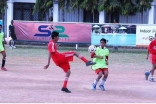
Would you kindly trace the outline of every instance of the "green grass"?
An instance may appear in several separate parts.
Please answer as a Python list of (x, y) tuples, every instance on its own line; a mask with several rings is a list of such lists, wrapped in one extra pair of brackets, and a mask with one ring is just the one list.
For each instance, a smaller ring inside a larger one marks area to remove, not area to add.
[[(117, 63), (121, 64), (126, 63), (132, 63), (136, 64), (136, 63), (140, 64), (144, 64), (147, 63), (147, 60), (145, 60), (146, 56), (146, 50), (144, 49), (140, 50), (142, 49), (120, 49), (117, 51), (112, 50), (114, 49), (109, 49), (110, 51), (110, 58), (109, 58), (112, 63)], [(48, 55), (47, 46), (26, 46), (20, 45), (22, 46), (17, 46), (17, 49), (8, 49), (8, 47), (6, 47), (7, 58), (8, 57), (18, 57), (24, 60), (24, 58), (36, 58), (40, 59), (44, 58), (43, 59), (47, 58)], [(81, 47), (76, 51), (87, 57), (88, 58), (90, 58), (90, 54), (88, 53), (87, 48), (81, 48)], [(61, 52), (69, 51), (74, 50), (75, 47), (60, 47), (57, 49)]]

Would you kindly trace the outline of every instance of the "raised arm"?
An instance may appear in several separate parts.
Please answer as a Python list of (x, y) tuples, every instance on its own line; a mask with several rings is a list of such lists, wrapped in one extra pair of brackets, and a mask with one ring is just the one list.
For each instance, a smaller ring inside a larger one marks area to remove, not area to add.
[(94, 53), (91, 53), (91, 58), (96, 58), (103, 59), (103, 56), (99, 56)]

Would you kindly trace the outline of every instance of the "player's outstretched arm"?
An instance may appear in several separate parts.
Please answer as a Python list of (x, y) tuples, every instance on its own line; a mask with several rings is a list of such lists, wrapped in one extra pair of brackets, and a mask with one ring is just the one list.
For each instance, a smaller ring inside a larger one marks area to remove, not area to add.
[(96, 58), (103, 59), (103, 56), (100, 56), (96, 55), (92, 58)]
[(44, 69), (47, 69), (49, 66), (50, 65), (51, 53), (49, 51), (48, 59), (48, 63), (45, 67), (44, 65)]
[(91, 58), (96, 58), (103, 59), (103, 57), (101, 56), (97, 56), (94, 52), (92, 53), (91, 54)]

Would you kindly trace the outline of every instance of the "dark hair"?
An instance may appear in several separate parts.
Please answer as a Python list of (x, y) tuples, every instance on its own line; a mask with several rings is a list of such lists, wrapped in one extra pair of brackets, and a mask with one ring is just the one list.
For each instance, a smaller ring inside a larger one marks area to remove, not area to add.
[(103, 38), (99, 41), (101, 42), (102, 40), (105, 44), (106, 43), (109, 41)]
[(53, 31), (51, 35), (51, 38), (54, 39), (54, 37), (58, 37), (59, 35), (59, 33), (55, 31)]

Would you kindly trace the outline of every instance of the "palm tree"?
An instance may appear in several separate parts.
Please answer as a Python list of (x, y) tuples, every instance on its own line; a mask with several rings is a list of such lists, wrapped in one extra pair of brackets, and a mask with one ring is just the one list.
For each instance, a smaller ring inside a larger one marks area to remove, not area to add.
[[(48, 12), (51, 7), (52, 7), (53, 3), (53, 0), (36, 0), (36, 2), (34, 6), (33, 14), (37, 12), (39, 13), (39, 20), (43, 20), (43, 18), (45, 17), (47, 10)], [(49, 16), (49, 11), (48, 13), (48, 18)]]
[(132, 13), (135, 14), (139, 12), (147, 11), (147, 10), (151, 8), (151, 2), (152, 4), (153, 0), (100, 0), (99, 12), (100, 11), (106, 10), (104, 11), (109, 12), (113, 12), (117, 11), (121, 14), (124, 15), (128, 15)]

